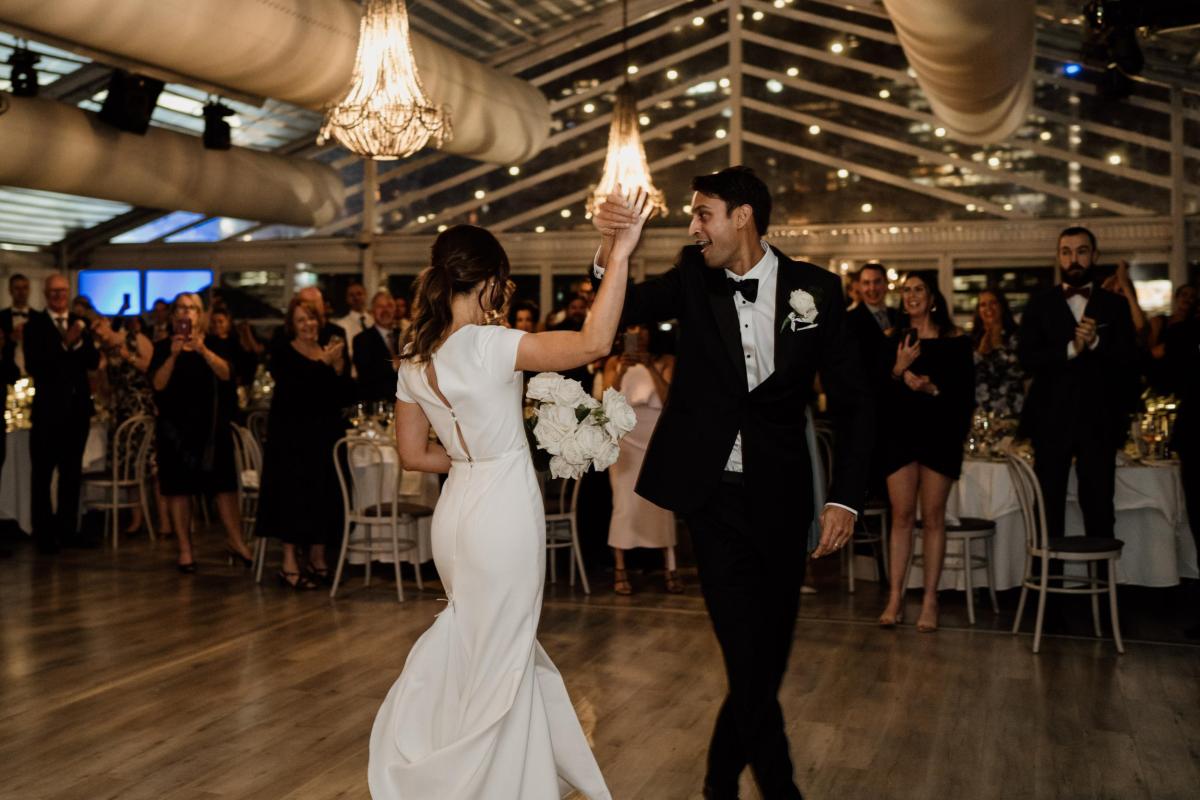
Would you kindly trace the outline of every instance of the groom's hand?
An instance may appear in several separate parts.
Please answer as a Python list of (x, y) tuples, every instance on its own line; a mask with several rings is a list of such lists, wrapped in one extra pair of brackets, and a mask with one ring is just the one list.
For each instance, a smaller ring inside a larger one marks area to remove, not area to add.
[(821, 530), (821, 537), (818, 547), (810, 554), (814, 558), (819, 558), (837, 551), (846, 545), (852, 538), (856, 518), (854, 514), (847, 509), (834, 505), (826, 505), (820, 516)]

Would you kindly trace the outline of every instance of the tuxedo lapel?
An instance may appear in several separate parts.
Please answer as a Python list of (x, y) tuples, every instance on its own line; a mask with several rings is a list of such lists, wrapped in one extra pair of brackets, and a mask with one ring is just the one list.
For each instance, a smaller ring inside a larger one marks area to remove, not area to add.
[(1058, 317), (1063, 325), (1068, 327), (1070, 331), (1074, 332), (1077, 323), (1065, 296), (1065, 290), (1059, 285), (1052, 302)]
[(744, 390), (748, 387), (740, 334), (739, 334), (737, 313), (732, 299), (725, 283), (723, 270), (705, 268), (707, 298), (713, 312), (719, 337)]
[(776, 250), (778, 261), (776, 280), (776, 295), (773, 326), (774, 330), (774, 374), (782, 373), (790, 365), (797, 340), (786, 321), (791, 311), (789, 300), (791, 292), (798, 287), (793, 262)]

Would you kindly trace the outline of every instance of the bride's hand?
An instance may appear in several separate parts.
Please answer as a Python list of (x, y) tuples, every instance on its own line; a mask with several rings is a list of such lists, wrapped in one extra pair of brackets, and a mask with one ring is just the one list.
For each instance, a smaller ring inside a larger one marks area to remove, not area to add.
[[(646, 191), (639, 189), (635, 193), (622, 202), (627, 213), (632, 214), (632, 221), (624, 227), (617, 229), (613, 235), (613, 243), (610, 259), (614, 260), (623, 259), (627, 260), (639, 243), (642, 230), (645, 223), (653, 213), (654, 207)], [(612, 201), (615, 196), (611, 195), (606, 204)]]

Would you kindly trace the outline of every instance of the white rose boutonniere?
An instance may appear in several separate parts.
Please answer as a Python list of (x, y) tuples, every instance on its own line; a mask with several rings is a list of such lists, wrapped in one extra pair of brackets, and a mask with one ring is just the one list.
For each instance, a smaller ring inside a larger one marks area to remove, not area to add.
[(798, 289), (791, 292), (789, 296), (789, 305), (792, 310), (784, 321), (784, 327), (790, 325), (793, 331), (817, 327), (818, 323), (816, 321), (819, 313), (813, 296), (803, 289)]

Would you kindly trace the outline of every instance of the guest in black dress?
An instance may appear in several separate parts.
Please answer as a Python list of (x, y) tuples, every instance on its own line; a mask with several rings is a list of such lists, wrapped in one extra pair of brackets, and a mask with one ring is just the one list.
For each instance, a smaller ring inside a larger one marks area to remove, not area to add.
[[(341, 409), (354, 401), (355, 387), (345, 368), (345, 341), (335, 341), (325, 345), (319, 344), (320, 318), (318, 310), (300, 296), (290, 302), (285, 323), (290, 342), (276, 349), (269, 366), (275, 385), (270, 413), (255, 533), (283, 540), (283, 565), (278, 580), (296, 589), (315, 589), (330, 576), (326, 557), (327, 545), (340, 544), (343, 522), (340, 488), (332, 457), (334, 444), (346, 433)], [(302, 573), (296, 548), (307, 548), (307, 569)]]
[(257, 354), (246, 349), (239, 334), (235, 329), (229, 310), (222, 307), (213, 309), (211, 313), (211, 335), (220, 340), (223, 349), (230, 357), (234, 375), (235, 385), (239, 387), (249, 387), (253, 382), (258, 363)]
[(178, 565), (181, 572), (195, 573), (195, 562), (191, 540), (191, 496), (199, 494), (213, 495), (226, 533), (228, 553), (249, 567), (252, 555), (242, 538), (231, 424), (237, 404), (231, 357), (220, 340), (206, 335), (208, 319), (200, 295), (182, 292), (172, 303), (172, 336), (156, 343), (149, 369), (158, 410), (156, 437), (159, 481), (162, 494), (167, 497), (179, 547)]
[(918, 498), (921, 506), (924, 556), (924, 599), (916, 627), (923, 632), (936, 631), (938, 618), (937, 591), (945, 550), (945, 506), (950, 489), (961, 473), (964, 440), (970, 427), (975, 395), (972, 341), (953, 326), (945, 300), (936, 286), (923, 276), (912, 274), (902, 282), (902, 313), (893, 342), (895, 355), (889, 366), (890, 376), (880, 416), (880, 431), (884, 439), (883, 454), (892, 513), (889, 599), (879, 623), (889, 628), (902, 620), (903, 612), (904, 573), (911, 549)]

